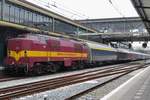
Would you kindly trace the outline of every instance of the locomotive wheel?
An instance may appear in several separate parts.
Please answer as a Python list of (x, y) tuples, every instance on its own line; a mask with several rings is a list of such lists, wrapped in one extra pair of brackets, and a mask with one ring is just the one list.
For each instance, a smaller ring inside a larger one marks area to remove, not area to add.
[(77, 66), (71, 66), (71, 70), (77, 70), (78, 69)]
[(80, 69), (84, 69), (84, 65), (83, 64), (79, 64), (78, 67)]
[(34, 74), (39, 75), (43, 74), (42, 73), (42, 69), (41, 66), (35, 66), (33, 72), (34, 70)]
[(74, 62), (70, 68), (72, 70), (77, 70), (78, 69), (78, 65), (75, 63)]
[(37, 70), (37, 74), (40, 75), (42, 74), (42, 68), (39, 66), (38, 65), (36, 72)]
[(58, 71), (60, 67), (58, 65), (54, 64), (50, 64), (49, 66), (48, 64), (48, 70), (53, 73), (54, 73)]

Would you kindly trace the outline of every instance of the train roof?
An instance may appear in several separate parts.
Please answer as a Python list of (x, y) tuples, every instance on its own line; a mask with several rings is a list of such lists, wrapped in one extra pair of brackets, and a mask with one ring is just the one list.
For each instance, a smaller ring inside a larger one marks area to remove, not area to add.
[(116, 49), (104, 44), (90, 41), (85, 41), (85, 42), (89, 47), (93, 49), (100, 50), (113, 51), (118, 51)]

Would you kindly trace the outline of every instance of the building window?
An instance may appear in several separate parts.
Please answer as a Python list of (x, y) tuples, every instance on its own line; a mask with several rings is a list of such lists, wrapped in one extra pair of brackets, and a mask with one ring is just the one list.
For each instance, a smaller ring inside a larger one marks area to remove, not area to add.
[(40, 17), (38, 13), (37, 15), (37, 23), (41, 22), (40, 21)]
[(70, 24), (62, 21), (60, 20), (55, 19), (55, 30), (53, 31), (57, 32), (62, 33), (74, 34), (76, 32), (77, 28), (77, 27)]
[[(42, 13), (34, 11), (29, 8), (27, 8), (11, 3), (10, 2), (6, 0), (7, 2), (6, 1), (5, 15), (4, 19), (7, 21), (18, 23), (32, 27), (38, 28), (44, 30), (48, 31), (52, 31), (60, 33), (66, 33), (73, 34), (77, 32), (78, 31), (85, 31), (87, 30), (83, 28), (79, 29), (77, 28), (81, 28), (76, 26), (61, 20), (57, 19), (56, 18), (54, 22), (54, 18), (51, 17)], [(1, 9), (2, 5), (1, 0), (0, 1), (0, 16), (1, 14)]]
[(15, 7), (14, 6), (10, 4), (10, 11), (9, 9), (10, 13), (10, 17), (9, 15), (10, 19), (10, 22), (15, 22), (15, 13), (14, 15), (15, 11)]
[(20, 9), (18, 7), (14, 7), (15, 11), (15, 23), (19, 23), (20, 17), (19, 19), (20, 15)]
[(37, 14), (35, 13), (33, 13), (33, 22), (36, 23), (37, 21)]
[(5, 15), (4, 20), (9, 21), (10, 21), (10, 8), (11, 6), (7, 4), (5, 6)]
[(29, 16), (28, 14), (29, 20), (29, 25), (32, 26), (33, 26), (33, 13), (30, 11), (28, 11)]
[(25, 14), (25, 10), (22, 8), (20, 8), (20, 23), (23, 24), (24, 24)]
[(2, 11), (1, 7), (2, 9), (2, 4), (1, 0), (0, 1), (0, 20), (2, 18), (2, 14), (1, 9)]
[(25, 8), (25, 15), (23, 16), (25, 16), (24, 20), (26, 25), (28, 25), (29, 19), (29, 13)]

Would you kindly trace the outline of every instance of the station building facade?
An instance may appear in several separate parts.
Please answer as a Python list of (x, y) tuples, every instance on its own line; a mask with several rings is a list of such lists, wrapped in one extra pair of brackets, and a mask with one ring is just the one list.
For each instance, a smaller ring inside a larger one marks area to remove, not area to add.
[(82, 20), (78, 20), (76, 21), (83, 25), (87, 27), (90, 27), (100, 32), (109, 33), (114, 33), (118, 32), (123, 33), (132, 33), (136, 32), (145, 33), (147, 32), (144, 24), (140, 17), (129, 17), (125, 18), (113, 18), (97, 19), (92, 19)]

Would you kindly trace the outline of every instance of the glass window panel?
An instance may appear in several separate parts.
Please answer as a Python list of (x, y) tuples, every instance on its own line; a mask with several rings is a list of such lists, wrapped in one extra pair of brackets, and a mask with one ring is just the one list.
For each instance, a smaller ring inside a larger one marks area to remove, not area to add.
[[(44, 30), (52, 31), (53, 29), (53, 18), (52, 18), (41, 13), (40, 13), (33, 11), (33, 12), (30, 10), (26, 8), (19, 6), (11, 4), (9, 4), (6, 2), (7, 5), (5, 11), (5, 20), (9, 21), (23, 24), (28, 25), (32, 25), (32, 27), (37, 27)], [(75, 26), (66, 22), (56, 19), (55, 18), (54, 27), (54, 31), (57, 32), (62, 33), (66, 33), (73, 34), (78, 32), (76, 31), (82, 32), (86, 32), (86, 30), (82, 28), (79, 28), (78, 30), (77, 26)], [(1, 1), (0, 3), (0, 13), (1, 11)]]
[(20, 8), (16, 7), (15, 8), (15, 22), (18, 23), (19, 23), (20, 17), (19, 19), (20, 15), (19, 17), (20, 10), (19, 12)]
[(9, 18), (10, 14), (9, 16), (10, 12), (9, 9), (10, 11), (10, 6), (11, 5), (7, 4), (5, 6), (4, 12), (5, 11), (4, 15), (5, 13), (4, 18), (4, 20), (9, 21)]
[(36, 23), (37, 21), (37, 14), (35, 13), (33, 13), (33, 22)]
[(2, 11), (1, 13), (2, 4), (1, 0), (0, 1), (0, 20), (2, 17)]
[(40, 21), (40, 16), (41, 15), (37, 14), (37, 20), (38, 24)]
[(24, 15), (25, 10), (22, 8), (20, 8), (20, 23), (23, 24), (24, 24), (24, 19), (25, 15), (24, 17), (25, 13)]
[(24, 21), (26, 25), (28, 25), (29, 19), (29, 13), (25, 8), (25, 13), (24, 17), (25, 15)]
[(55, 22), (55, 32), (64, 33), (71, 34), (75, 34), (75, 33), (77, 29), (78, 28), (70, 24), (56, 19)]
[(14, 6), (10, 4), (10, 9), (9, 7), (10, 11), (10, 21), (13, 22), (15, 21), (15, 13), (14, 15), (15, 11), (15, 7)]
[(51, 18), (47, 18), (49, 21), (49, 31), (53, 31), (53, 19)]
[(33, 17), (31, 16), (33, 16), (32, 12), (29, 11), (29, 21), (32, 22), (33, 21)]
[(30, 10), (28, 14), (29, 14), (29, 25), (32, 26), (33, 26), (33, 16), (32, 18), (33, 14)]
[(40, 15), (40, 21), (38, 22), (43, 22), (43, 17), (44, 16)]

